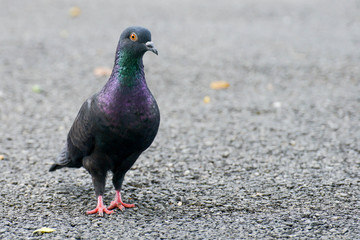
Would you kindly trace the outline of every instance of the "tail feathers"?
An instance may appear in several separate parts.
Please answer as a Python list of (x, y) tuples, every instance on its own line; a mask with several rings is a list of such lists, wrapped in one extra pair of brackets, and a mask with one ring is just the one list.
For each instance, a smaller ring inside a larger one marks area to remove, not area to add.
[(51, 172), (64, 167), (70, 163), (71, 161), (71, 160), (68, 155), (67, 146), (66, 144), (65, 146), (57, 158), (54, 164), (50, 167), (49, 171)]
[(64, 167), (64, 165), (59, 165), (55, 163), (55, 164), (52, 165), (49, 170), (51, 172)]

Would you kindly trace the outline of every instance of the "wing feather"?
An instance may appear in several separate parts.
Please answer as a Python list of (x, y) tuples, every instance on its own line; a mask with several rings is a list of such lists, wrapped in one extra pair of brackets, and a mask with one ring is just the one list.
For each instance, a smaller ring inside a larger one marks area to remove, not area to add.
[(93, 113), (92, 107), (93, 101), (93, 97), (87, 100), (81, 107), (68, 134), (67, 143), (58, 157), (55, 163), (62, 166), (76, 167), (80, 167), (82, 164), (82, 158), (90, 154), (94, 146), (94, 140), (92, 132), (93, 128), (93, 124), (91, 120)]

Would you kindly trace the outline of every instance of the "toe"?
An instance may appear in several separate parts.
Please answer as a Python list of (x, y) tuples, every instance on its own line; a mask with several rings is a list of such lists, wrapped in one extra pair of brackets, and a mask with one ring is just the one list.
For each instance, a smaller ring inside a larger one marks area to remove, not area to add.
[(114, 211), (109, 210), (106, 208), (104, 208), (105, 213), (108, 214), (112, 214)]
[(111, 201), (111, 205), (107, 208), (110, 210), (115, 208), (119, 208), (122, 212), (125, 208), (121, 203), (116, 203), (114, 200), (112, 203)]
[(114, 201), (113, 200), (108, 208), (109, 210), (113, 209), (117, 207), (117, 203)]
[(101, 209), (99, 209), (98, 214), (100, 217), (103, 217), (103, 210)]
[(86, 212), (88, 214), (94, 214), (98, 212), (98, 209), (97, 208)]
[(118, 208), (122, 211), (126, 210), (125, 209), (125, 207), (123, 205), (119, 204), (118, 203)]
[(135, 206), (135, 204), (133, 204), (121, 203), (122, 206), (126, 208), (134, 208)]

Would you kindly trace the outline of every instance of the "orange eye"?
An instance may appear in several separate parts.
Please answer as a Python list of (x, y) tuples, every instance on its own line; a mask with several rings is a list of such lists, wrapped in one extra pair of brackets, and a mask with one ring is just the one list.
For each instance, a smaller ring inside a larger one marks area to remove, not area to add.
[(129, 36), (130, 40), (134, 41), (134, 42), (138, 40), (138, 38), (136, 34), (137, 33), (131, 33), (130, 38)]

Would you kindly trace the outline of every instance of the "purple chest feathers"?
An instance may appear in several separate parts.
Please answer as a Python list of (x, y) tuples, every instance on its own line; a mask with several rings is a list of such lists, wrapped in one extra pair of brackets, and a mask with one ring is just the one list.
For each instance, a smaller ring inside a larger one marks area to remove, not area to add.
[(130, 89), (126, 88), (118, 88), (107, 89), (108, 91), (100, 93), (98, 97), (100, 108), (104, 118), (105, 124), (113, 130), (120, 133), (122, 135), (128, 133), (136, 133), (141, 135), (142, 131), (145, 134), (155, 128), (157, 130), (159, 123), (159, 110), (156, 101), (147, 87), (146, 84)]

